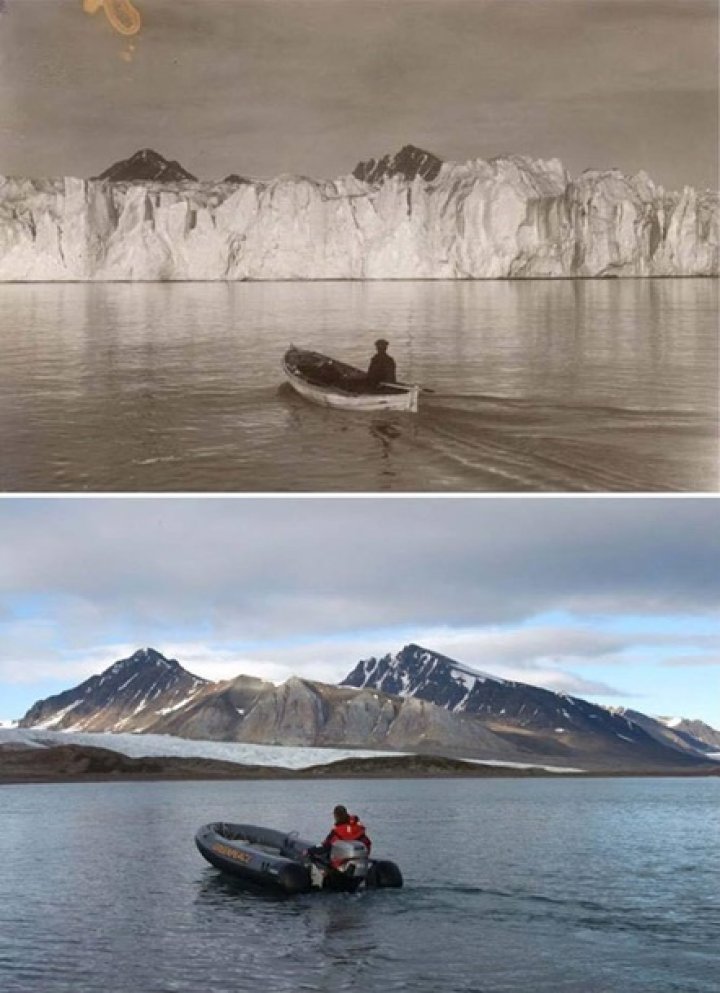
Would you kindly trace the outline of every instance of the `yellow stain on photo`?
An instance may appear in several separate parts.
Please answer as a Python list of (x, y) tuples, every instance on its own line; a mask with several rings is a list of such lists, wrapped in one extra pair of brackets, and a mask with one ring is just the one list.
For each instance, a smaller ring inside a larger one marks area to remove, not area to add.
[(93, 15), (102, 7), (111, 26), (119, 33), (126, 36), (131, 36), (138, 33), (142, 25), (141, 14), (129, 0), (83, 0), (83, 8), (86, 13)]

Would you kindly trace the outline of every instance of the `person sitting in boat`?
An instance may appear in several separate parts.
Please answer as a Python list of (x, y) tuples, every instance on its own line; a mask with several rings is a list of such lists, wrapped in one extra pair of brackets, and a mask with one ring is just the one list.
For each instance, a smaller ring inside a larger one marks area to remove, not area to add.
[(384, 383), (396, 383), (396, 367), (394, 359), (387, 353), (388, 341), (384, 339), (379, 339), (375, 342), (376, 354), (372, 356), (368, 369), (367, 376), (368, 385), (374, 388)]
[(334, 823), (333, 827), (324, 840), (321, 845), (316, 846), (309, 850), (309, 854), (329, 859), (331, 849), (334, 842), (339, 841), (358, 841), (365, 845), (369, 855), (372, 845), (371, 841), (367, 835), (365, 828), (357, 816), (349, 814), (346, 807), (338, 804), (333, 811)]

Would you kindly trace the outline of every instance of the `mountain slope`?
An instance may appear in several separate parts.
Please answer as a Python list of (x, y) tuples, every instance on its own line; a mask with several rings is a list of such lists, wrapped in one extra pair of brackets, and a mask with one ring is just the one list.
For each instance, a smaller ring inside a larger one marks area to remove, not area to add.
[(246, 715), (253, 707), (261, 695), (275, 690), (273, 684), (253, 677), (240, 676), (233, 680), (209, 685), (184, 706), (167, 715), (160, 715), (149, 730), (155, 732), (199, 740), (244, 741), (241, 731)]
[(472, 718), (448, 714), (443, 709), (419, 700), (404, 700), (371, 690), (357, 691), (301, 679), (294, 677), (262, 695), (246, 717), (238, 741), (272, 744), (390, 748), (502, 759), (518, 758), (518, 748), (503, 741)]
[(656, 740), (667, 746), (689, 755), (703, 756), (712, 751), (712, 748), (690, 734), (675, 730), (673, 727), (666, 725), (663, 721), (644, 714), (633, 709), (621, 707), (617, 708), (612, 707), (607, 710), (620, 717), (627, 719), (643, 729)]
[(695, 747), (700, 747), (709, 752), (720, 752), (720, 732), (703, 721), (683, 718), (676, 718), (658, 717), (657, 720), (687, 743)]
[(38, 702), (29, 710), (19, 723), (20, 727), (46, 728), (96, 731), (149, 730), (162, 717), (185, 705), (208, 685), (208, 681), (189, 673), (175, 660), (169, 660), (151, 647), (137, 651), (128, 658), (120, 660), (98, 675), (93, 676), (76, 687)]
[(455, 713), (474, 715), (490, 730), (508, 742), (548, 755), (581, 756), (583, 761), (634, 762), (638, 764), (660, 762), (682, 762), (699, 757), (698, 753), (677, 749), (668, 740), (660, 740), (628, 717), (576, 697), (557, 693), (527, 684), (505, 680), (479, 672), (438, 653), (410, 643), (395, 655), (363, 660), (347, 675), (340, 685), (379, 689), (384, 692), (428, 701)]

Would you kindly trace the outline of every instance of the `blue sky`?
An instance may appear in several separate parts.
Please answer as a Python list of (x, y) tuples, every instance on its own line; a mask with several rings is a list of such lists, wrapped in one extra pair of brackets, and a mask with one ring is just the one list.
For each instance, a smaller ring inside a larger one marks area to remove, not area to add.
[(203, 677), (219, 679), (249, 672), (278, 682), (294, 674), (335, 683), (362, 658), (393, 652), (412, 640), (487, 672), (654, 714), (700, 718), (720, 728), (720, 547), (720, 509), (713, 498), (346, 498), (159, 498), (5, 499), (0, 506), (0, 719), (18, 718), (36, 700), (74, 685), (139, 647), (151, 645)]

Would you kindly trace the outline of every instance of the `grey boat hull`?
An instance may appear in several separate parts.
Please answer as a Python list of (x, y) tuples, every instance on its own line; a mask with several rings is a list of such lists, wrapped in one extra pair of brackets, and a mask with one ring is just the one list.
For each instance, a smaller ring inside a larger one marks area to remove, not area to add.
[[(199, 851), (210, 864), (250, 886), (262, 888), (283, 894), (297, 894), (319, 889), (343, 890), (352, 891), (358, 888), (358, 881), (329, 870), (320, 884), (307, 853), (314, 843), (290, 833), (253, 825), (215, 822), (202, 826), (195, 835), (195, 842)], [(402, 876), (396, 864), (390, 861), (370, 860), (370, 872), (362, 884), (370, 888), (403, 886)]]

